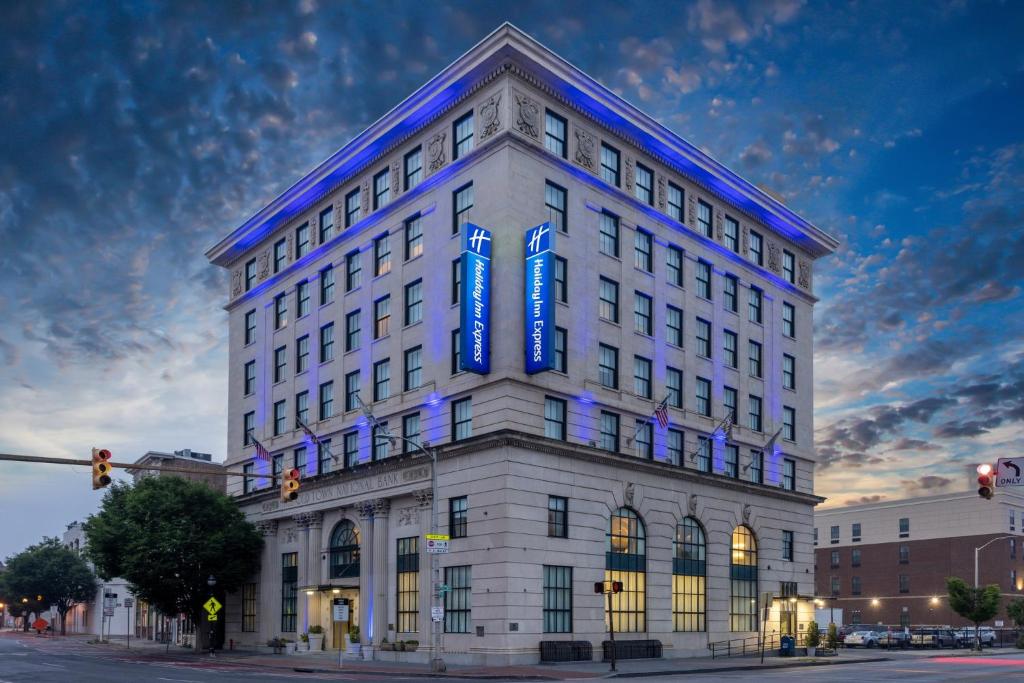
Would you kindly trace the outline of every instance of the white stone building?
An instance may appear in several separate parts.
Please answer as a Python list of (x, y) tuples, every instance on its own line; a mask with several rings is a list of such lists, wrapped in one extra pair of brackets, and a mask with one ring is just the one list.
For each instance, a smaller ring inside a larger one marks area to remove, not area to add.
[[(110, 638), (124, 638), (131, 632), (134, 636), (135, 619), (134, 610), (124, 606), (124, 598), (133, 598), (125, 579), (114, 578), (108, 581), (99, 580), (99, 585), (95, 596), (90, 602), (76, 604), (66, 615), (66, 632), (100, 635)], [(86, 537), (82, 524), (77, 521), (69, 524), (62, 536), (62, 542), (65, 547), (77, 553), (84, 553), (86, 545)], [(104, 595), (115, 595), (115, 606), (112, 615), (104, 616)]]
[[(618, 639), (661, 640), (666, 657), (706, 653), (708, 642), (752, 636), (762, 627), (756, 606), (759, 593), (813, 594), (812, 529), (814, 452), (812, 422), (812, 262), (836, 249), (836, 241), (507, 23), (499, 28), (208, 251), (209, 261), (230, 271), (229, 464), (268, 473), (245, 436), (250, 433), (272, 453), (274, 471), (295, 465), (304, 473), (298, 500), (281, 504), (276, 485), (236, 481), (227, 487), (267, 538), (261, 572), (226, 605), (227, 637), (245, 645), (325, 626), (327, 647), (337, 647), (348, 627), (358, 623), (364, 656), (380, 658), (382, 641), (419, 640), (418, 657), (429, 657), (431, 586), (423, 535), (430, 531), (431, 461), (407, 442), (438, 448), (440, 531), (452, 535), (451, 552), (441, 557), (445, 598), (443, 657), (451, 662), (536, 662), (540, 640), (590, 641), (597, 657), (606, 631), (605, 603), (593, 583), (616, 578), (626, 585), (614, 607)], [(525, 230), (546, 221), (556, 229), (554, 369), (527, 375)], [(492, 231), (490, 294), (482, 293), (490, 322), (489, 373), (461, 371), (459, 313), (473, 314), (458, 267), (466, 222)], [(372, 429), (354, 397), (356, 390), (390, 434), (408, 438), (371, 445)], [(331, 625), (330, 605), (336, 597), (349, 600), (351, 623)], [(295, 427), (297, 416), (331, 446), (329, 454)], [(715, 430), (730, 409), (738, 418), (730, 434)], [(651, 417), (667, 395), (667, 428)], [(800, 628), (814, 615), (801, 601)]]

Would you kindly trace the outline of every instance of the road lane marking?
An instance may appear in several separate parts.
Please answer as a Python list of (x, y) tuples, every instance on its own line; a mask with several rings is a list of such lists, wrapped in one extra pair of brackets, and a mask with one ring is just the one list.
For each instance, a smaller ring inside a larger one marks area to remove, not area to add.
[(167, 678), (161, 677), (157, 679), (159, 680), (168, 681), (172, 681), (184, 683), (200, 683), (202, 682), (190, 679), (185, 679)]

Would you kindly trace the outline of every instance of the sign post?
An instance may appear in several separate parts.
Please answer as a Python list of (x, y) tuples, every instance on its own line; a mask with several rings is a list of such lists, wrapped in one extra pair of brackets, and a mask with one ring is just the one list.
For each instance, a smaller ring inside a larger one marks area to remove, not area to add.
[(130, 597), (126, 597), (123, 602), (123, 606), (127, 609), (126, 618), (127, 619), (126, 626), (127, 649), (130, 649), (130, 635), (132, 628), (132, 618), (131, 620), (132, 609), (134, 605), (134, 600)]
[[(344, 598), (334, 598), (332, 604), (332, 621), (337, 622), (349, 622), (349, 606), (347, 602)], [(345, 633), (342, 633), (342, 642), (338, 644), (339, 657), (338, 661), (339, 665), (339, 669), (343, 668), (343, 658)]]

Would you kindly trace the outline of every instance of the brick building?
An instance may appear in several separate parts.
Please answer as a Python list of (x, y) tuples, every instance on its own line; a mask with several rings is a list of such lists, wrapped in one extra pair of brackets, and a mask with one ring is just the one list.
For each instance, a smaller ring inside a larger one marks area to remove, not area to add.
[[(815, 511), (814, 530), (816, 592), (826, 607), (843, 608), (843, 623), (899, 625), (938, 624), (960, 625), (967, 623), (949, 609), (944, 579), (956, 575), (972, 585), (974, 578), (974, 549), (985, 546), (979, 553), (979, 585), (998, 584), (1005, 596), (1018, 597), (1024, 588), (1024, 532), (1024, 497), (1001, 488), (993, 500), (982, 499), (973, 491)], [(1009, 623), (1003, 610), (995, 619)]]

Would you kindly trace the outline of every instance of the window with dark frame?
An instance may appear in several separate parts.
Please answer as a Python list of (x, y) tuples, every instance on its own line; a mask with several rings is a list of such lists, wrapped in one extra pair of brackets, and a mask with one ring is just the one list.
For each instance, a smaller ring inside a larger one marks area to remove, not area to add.
[(566, 401), (555, 397), (546, 396), (544, 405), (545, 437), (560, 440), (566, 440)]
[(422, 148), (419, 145), (404, 156), (404, 190), (408, 191), (415, 187), (422, 179), (423, 172), (422, 163)]
[(749, 254), (750, 260), (759, 266), (763, 266), (763, 241), (761, 235), (755, 231), (750, 231), (749, 236)]
[(782, 530), (782, 560), (793, 561), (794, 555), (794, 535), (792, 531), (788, 530)]
[(356, 188), (346, 195), (345, 200), (345, 227), (348, 228), (357, 223), (361, 218), (360, 189)]
[(420, 214), (416, 214), (405, 221), (405, 247), (404, 260), (408, 261), (419, 256), (423, 253), (423, 245), (422, 222)]
[(283, 238), (275, 242), (273, 249), (273, 271), (275, 274), (280, 272), (287, 264), (287, 240)]
[(374, 303), (374, 339), (379, 339), (388, 336), (390, 332), (390, 296), (387, 295), (378, 299)]
[(444, 571), (445, 584), (449, 586), (449, 590), (444, 594), (444, 633), (469, 633), (471, 617), (471, 566), (462, 566), (446, 567)]
[(468, 536), (468, 498), (464, 496), (449, 498), (449, 534), (451, 538), (462, 538)]
[(474, 195), (472, 182), (471, 182), (457, 189), (453, 193), (453, 221), (452, 234), (459, 234), (462, 225), (469, 221), (469, 216), (474, 204)]
[(707, 593), (706, 586), (706, 543), (704, 529), (696, 518), (687, 516), (676, 527), (673, 548), (672, 602), (673, 628), (674, 632), (702, 632), (706, 630)]
[(619, 436), (620, 418), (618, 414), (607, 411), (601, 411), (600, 423), (601, 429), (600, 438), (600, 448), (616, 453), (619, 452)]
[(752, 323), (762, 324), (762, 314), (763, 296), (762, 291), (758, 288), (751, 286), (749, 290), (749, 313), (748, 318)]
[(697, 296), (708, 300), (712, 299), (711, 283), (712, 265), (708, 262), (702, 260), (698, 260), (696, 267)]
[(297, 629), (297, 608), (298, 552), (282, 553), (281, 594), (281, 631), (287, 633), (294, 633)]
[(274, 383), (284, 381), (286, 372), (287, 350), (287, 346), (282, 346), (275, 349), (274, 354), (274, 366), (273, 379)]
[(699, 377), (696, 380), (696, 409), (698, 413), (707, 417), (711, 417), (711, 381), (705, 378)]
[(557, 301), (564, 303), (568, 303), (567, 275), (568, 271), (567, 260), (563, 257), (559, 256), (555, 256), (555, 297)]
[(618, 150), (605, 143), (602, 143), (600, 153), (600, 177), (606, 182), (618, 188), (620, 184), (620, 156)]
[(639, 163), (635, 163), (635, 172), (634, 195), (638, 200), (649, 205), (653, 205), (653, 190), (654, 174), (650, 169)]
[(325, 420), (333, 416), (333, 381), (329, 381), (319, 385), (319, 420)]
[(543, 633), (571, 633), (573, 629), (572, 620), (572, 598), (573, 594), (572, 567), (543, 565)]
[(243, 395), (247, 396), (253, 394), (255, 391), (256, 375), (255, 360), (244, 363), (244, 374)]
[(274, 329), (280, 329), (287, 324), (287, 311), (286, 294), (282, 293), (274, 297)]
[(453, 161), (462, 157), (472, 151), (474, 144), (474, 136), (473, 113), (472, 110), (453, 122)]
[(471, 398), (468, 397), (452, 403), (452, 440), (455, 441), (468, 438), (472, 436), (472, 405)]
[(723, 279), (723, 308), (734, 313), (738, 312), (738, 280), (736, 276), (726, 274)]
[(256, 284), (256, 259), (252, 259), (247, 261), (244, 268), (244, 288), (247, 293)]
[(666, 273), (668, 282), (679, 287), (683, 287), (684, 282), (683, 259), (683, 250), (673, 245), (668, 245), (666, 252)]
[(677, 368), (667, 367), (666, 373), (667, 405), (678, 409), (683, 409), (683, 372)]
[(300, 259), (310, 252), (311, 248), (310, 237), (310, 232), (309, 221), (296, 228), (295, 235), (296, 260)]
[(334, 226), (333, 215), (333, 206), (329, 206), (320, 212), (318, 220), (318, 235), (319, 237), (318, 244), (323, 245), (333, 237), (333, 230)]
[(653, 301), (651, 297), (640, 292), (635, 292), (634, 305), (634, 330), (639, 333), (649, 336), (653, 336)]
[(404, 390), (409, 391), (417, 389), (422, 386), (422, 346), (416, 346), (408, 349), (404, 353)]
[(333, 266), (329, 265), (320, 271), (319, 275), (320, 285), (320, 304), (321, 306), (334, 300), (334, 293), (335, 279)]
[(256, 310), (251, 310), (245, 313), (244, 324), (244, 344), (247, 345), (254, 343), (256, 335)]
[(712, 207), (707, 203), (702, 200), (698, 200), (697, 221), (697, 225), (699, 232), (705, 237), (712, 238)]
[(566, 119), (556, 114), (549, 110), (545, 110), (545, 133), (544, 144), (546, 149), (559, 157), (566, 158), (566, 136), (567, 126)]
[(254, 581), (242, 585), (242, 632), (257, 632), (257, 585)]
[(416, 453), (419, 449), (413, 444), (419, 444), (421, 435), (420, 423), (420, 412), (416, 412), (402, 417), (402, 432), (403, 438), (402, 453)]
[(296, 340), (296, 374), (300, 374), (308, 370), (309, 358), (309, 335), (304, 335)]
[(423, 309), (423, 288), (421, 279), (418, 279), (405, 286), (405, 299), (404, 324), (408, 326), (422, 321)]
[(374, 276), (377, 277), (387, 274), (391, 272), (391, 252), (389, 235), (386, 233), (375, 239), (373, 243), (374, 255)]
[(652, 234), (644, 230), (637, 228), (634, 233), (634, 266), (637, 268), (646, 272), (653, 272), (653, 238)]
[(334, 359), (334, 323), (328, 323), (320, 328), (320, 347), (319, 362), (323, 363)]
[(373, 202), (373, 209), (377, 210), (387, 205), (390, 201), (391, 196), (390, 179), (390, 169), (386, 168), (373, 176), (373, 191), (374, 195)]
[(783, 335), (790, 338), (795, 338), (795, 307), (787, 302), (783, 302), (782, 315), (782, 327)]
[(549, 537), (568, 538), (568, 527), (567, 512), (568, 498), (557, 496), (548, 496), (548, 530), (547, 534)]
[(360, 382), (360, 370), (355, 370), (345, 374), (345, 393), (344, 408), (346, 412), (354, 410), (358, 407), (357, 395), (359, 394)]
[(673, 219), (681, 223), (684, 222), (683, 219), (684, 212), (683, 208), (684, 204), (684, 192), (682, 188), (670, 182), (669, 181), (667, 193), (667, 213)]
[(374, 402), (386, 400), (390, 397), (390, 359), (385, 358), (373, 364), (373, 398)]
[(599, 313), (600, 317), (614, 323), (618, 323), (619, 319), (618, 310), (618, 283), (608, 278), (601, 276), (599, 283)]
[(563, 233), (567, 233), (566, 207), (567, 201), (567, 191), (562, 187), (550, 181), (545, 181), (545, 205), (547, 209), (548, 220), (556, 230)]
[(308, 281), (301, 281), (296, 286), (297, 312), (297, 317), (301, 318), (309, 313), (310, 309), (310, 289)]
[(724, 221), (723, 237), (725, 246), (732, 251), (738, 253), (739, 251), (739, 222), (726, 214)]
[(667, 330), (666, 339), (667, 343), (677, 347), (683, 348), (683, 311), (671, 305), (666, 305), (666, 326)]
[(349, 352), (360, 348), (361, 324), (361, 310), (357, 309), (346, 314), (346, 322), (345, 351)]
[(651, 383), (652, 365), (650, 359), (635, 355), (634, 358), (634, 393), (642, 398), (651, 399), (652, 395)]
[(602, 253), (617, 258), (619, 257), (619, 218), (613, 214), (603, 211), (599, 217), (599, 248)]
[(564, 328), (556, 327), (555, 336), (555, 365), (554, 370), (563, 373), (567, 373), (566, 348), (567, 332)]
[(361, 255), (359, 251), (355, 251), (346, 255), (346, 293), (362, 285), (361, 284)]
[(599, 345), (599, 381), (602, 386), (612, 389), (618, 389), (618, 349), (603, 343)]
[(396, 552), (396, 633), (418, 633), (419, 601), (419, 559), (418, 536), (397, 539)]
[(796, 470), (796, 465), (795, 460), (789, 459), (784, 459), (783, 462), (782, 488), (786, 490), (795, 490)]

